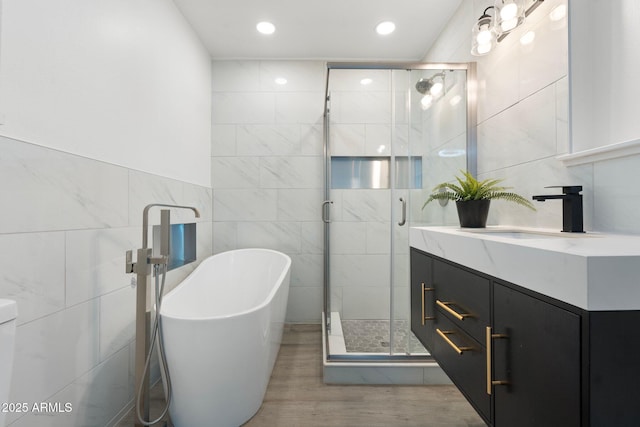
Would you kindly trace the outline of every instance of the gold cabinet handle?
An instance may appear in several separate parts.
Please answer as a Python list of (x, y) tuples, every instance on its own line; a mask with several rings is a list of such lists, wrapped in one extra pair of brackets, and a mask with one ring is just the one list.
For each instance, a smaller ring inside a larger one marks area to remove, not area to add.
[(455, 303), (449, 302), (443, 302), (439, 300), (436, 300), (436, 304), (452, 315), (456, 318), (461, 321), (463, 321), (465, 317), (471, 317), (471, 314), (467, 313), (459, 313), (454, 310), (448, 306), (453, 304)]
[(454, 334), (454, 332), (452, 331), (443, 331), (436, 327), (436, 331), (440, 337), (442, 337), (448, 345), (452, 348), (460, 355), (462, 355), (464, 351), (469, 351), (473, 349), (473, 347), (459, 347), (449, 339), (447, 335)]
[(492, 385), (506, 385), (509, 383), (506, 381), (494, 381), (492, 378), (492, 371), (491, 367), (492, 359), (492, 339), (497, 338), (508, 338), (508, 336), (504, 334), (493, 334), (491, 326), (486, 326), (486, 376), (487, 374), (486, 383), (486, 390), (487, 394), (491, 395), (492, 389)]
[(428, 291), (435, 291), (435, 289), (431, 287), (426, 287), (425, 282), (421, 283), (422, 296), (422, 300), (421, 307), (422, 305), (421, 318), (421, 325), (423, 326), (425, 325), (425, 321), (430, 320), (435, 320), (435, 316), (426, 316), (425, 301), (425, 293)]

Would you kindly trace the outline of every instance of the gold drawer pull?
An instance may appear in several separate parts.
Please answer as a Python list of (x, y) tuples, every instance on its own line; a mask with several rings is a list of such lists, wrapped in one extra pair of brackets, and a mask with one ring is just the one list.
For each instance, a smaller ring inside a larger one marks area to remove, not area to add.
[(453, 304), (455, 303), (449, 302), (443, 302), (439, 300), (436, 300), (436, 304), (452, 315), (456, 318), (461, 321), (463, 321), (465, 317), (471, 317), (471, 314), (465, 313), (459, 313), (454, 310), (448, 306)]
[(486, 390), (487, 394), (491, 395), (492, 385), (507, 385), (509, 381), (496, 381), (492, 380), (491, 358), (492, 356), (492, 339), (497, 338), (508, 338), (507, 334), (492, 334), (492, 329), (489, 325), (486, 328), (486, 371), (487, 375), (486, 382)]
[(445, 341), (450, 346), (459, 354), (461, 355), (465, 351), (469, 351), (473, 349), (473, 347), (459, 347), (448, 338), (447, 335), (451, 334), (455, 334), (454, 333), (453, 331), (443, 331), (436, 327), (436, 331)]
[(425, 292), (430, 291), (434, 291), (435, 289), (431, 287), (427, 288), (424, 282), (422, 284), (421, 282), (422, 296), (422, 304), (421, 321), (421, 325), (423, 326), (425, 325), (425, 321), (430, 320), (435, 320), (435, 316), (426, 316), (425, 313), (426, 312), (425, 307)]

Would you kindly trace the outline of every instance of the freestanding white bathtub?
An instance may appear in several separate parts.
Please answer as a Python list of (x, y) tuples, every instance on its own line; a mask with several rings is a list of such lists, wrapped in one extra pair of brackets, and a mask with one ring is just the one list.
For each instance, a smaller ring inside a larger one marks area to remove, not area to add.
[(264, 249), (241, 249), (218, 254), (206, 259), (180, 284), (163, 298), (161, 313), (165, 351), (173, 390), (170, 414), (175, 427), (211, 426), (222, 427), (238, 427), (252, 417), (260, 408), (281, 342), (289, 288), (291, 259), (286, 255), (276, 251)]

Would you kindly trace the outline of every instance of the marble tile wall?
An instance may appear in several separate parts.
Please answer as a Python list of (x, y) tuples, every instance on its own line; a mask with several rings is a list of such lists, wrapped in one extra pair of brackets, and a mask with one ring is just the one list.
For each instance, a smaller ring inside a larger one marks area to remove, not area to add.
[[(320, 322), (323, 297), (323, 230), (320, 214), (320, 204), (323, 198), (323, 115), (325, 79), (325, 63), (317, 61), (212, 61), (212, 170), (214, 252), (249, 247), (264, 247), (282, 251), (292, 257), (292, 273), (287, 314), (287, 322)], [(287, 78), (286, 85), (277, 85), (274, 80), (279, 77)]]
[[(124, 273), (125, 250), (141, 247), (142, 208), (148, 203), (157, 202), (193, 205), (199, 208), (197, 252), (199, 260), (212, 253), (212, 190), (208, 188), (164, 178), (6, 138), (0, 138), (0, 194), (3, 208), (0, 212), (0, 296), (17, 300), (19, 310), (14, 368), (10, 401), (27, 403), (54, 402), (71, 403), (73, 410), (66, 414), (50, 413), (8, 414), (7, 421), (12, 427), (41, 425), (54, 426), (106, 426), (133, 400), (134, 317), (135, 289), (130, 286), (132, 276)], [(196, 266), (192, 264), (171, 272), (167, 278), (168, 288), (173, 287)], [(176, 212), (172, 216), (172, 222), (193, 221), (188, 215)], [(151, 223), (157, 220), (157, 213), (153, 212)]]

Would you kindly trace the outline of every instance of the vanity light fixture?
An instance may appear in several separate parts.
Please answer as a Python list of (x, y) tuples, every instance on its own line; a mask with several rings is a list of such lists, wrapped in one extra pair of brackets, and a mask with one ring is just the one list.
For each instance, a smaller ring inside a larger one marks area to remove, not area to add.
[(274, 82), (279, 85), (286, 85), (287, 83), (287, 79), (283, 77), (279, 77), (275, 79)]
[(370, 85), (373, 81), (371, 78), (362, 78), (364, 79), (360, 80), (360, 84), (364, 86)]
[[(495, 0), (494, 6), (488, 6), (472, 27), (472, 33), (471, 54), (475, 56), (482, 56), (488, 54), (493, 48), (497, 42), (501, 42), (510, 32), (522, 24), (527, 16), (528, 16), (545, 0)], [(488, 13), (493, 8), (492, 15)]]
[(262, 34), (269, 35), (274, 33), (276, 28), (274, 24), (270, 22), (264, 21), (260, 22), (256, 25), (256, 30)]

